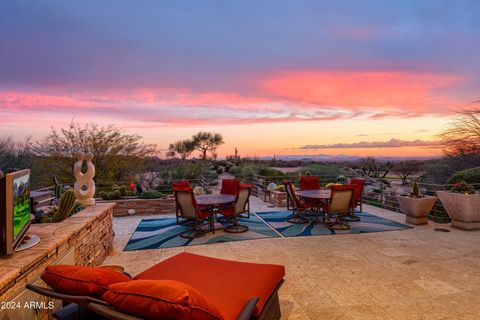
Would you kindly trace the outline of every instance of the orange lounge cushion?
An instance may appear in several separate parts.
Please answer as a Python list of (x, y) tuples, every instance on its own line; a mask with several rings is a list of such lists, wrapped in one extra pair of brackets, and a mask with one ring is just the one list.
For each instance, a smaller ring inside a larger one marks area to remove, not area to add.
[(124, 274), (104, 268), (98, 268), (85, 266), (67, 265), (54, 265), (52, 266), (48, 266), (45, 271), (41, 276), (42, 280), (49, 286), (56, 291), (61, 293), (73, 295), (83, 295), (100, 298), (107, 289), (109, 285), (121, 282), (131, 281), (132, 279)]
[(112, 284), (102, 297), (103, 300), (120, 311), (126, 313), (139, 317), (147, 319), (163, 319), (204, 320), (218, 320), (222, 319), (216, 308), (210, 305), (207, 301), (197, 290), (186, 284), (175, 280), (135, 280), (127, 282)]
[(189, 253), (180, 253), (146, 270), (135, 277), (135, 279), (166, 279), (177, 280), (190, 285), (199, 291), (211, 305), (216, 306), (225, 320), (236, 319), (246, 303), (253, 297), (259, 297), (254, 316), (259, 315), (268, 299), (285, 275), (285, 270), (283, 266), (279, 265), (248, 263), (212, 258)]

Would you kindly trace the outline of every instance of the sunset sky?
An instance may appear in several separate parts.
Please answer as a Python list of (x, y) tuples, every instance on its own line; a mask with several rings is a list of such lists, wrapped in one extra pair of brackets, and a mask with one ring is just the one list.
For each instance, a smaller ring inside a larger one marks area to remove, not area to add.
[(129, 133), (137, 133), (163, 150), (171, 142), (189, 137), (199, 130), (222, 132), (227, 143), (218, 150), (221, 157), (232, 153), (236, 146), (242, 156), (304, 154), (410, 156), (440, 155), (436, 135), (444, 129), (455, 111), (480, 99), (480, 1), (304, 1), (219, 1), (8, 1), (0, 0), (0, 135), (12, 135), (19, 141), (26, 136), (43, 137), (53, 127), (65, 127), (73, 119), (82, 123), (115, 124)]

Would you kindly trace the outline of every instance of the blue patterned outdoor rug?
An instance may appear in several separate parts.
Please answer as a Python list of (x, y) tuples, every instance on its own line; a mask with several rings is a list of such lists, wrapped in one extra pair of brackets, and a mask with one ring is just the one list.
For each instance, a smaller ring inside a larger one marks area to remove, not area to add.
[(152, 249), (197, 245), (234, 241), (249, 240), (263, 238), (279, 237), (281, 236), (252, 213), (249, 219), (240, 219), (240, 224), (249, 226), (249, 231), (237, 234), (227, 233), (220, 229), (215, 231), (215, 234), (208, 232), (204, 236), (194, 239), (186, 239), (178, 236), (187, 229), (187, 227), (176, 224), (176, 219), (172, 217), (155, 219), (142, 219), (124, 249), (124, 251)]
[[(271, 226), (285, 237), (312, 236), (321, 235), (344, 234), (350, 234), (367, 233), (388, 231), (408, 229), (413, 227), (364, 212), (355, 214), (361, 218), (361, 220), (357, 222), (349, 222), (351, 229), (349, 230), (331, 230), (325, 227), (324, 223), (314, 223), (312, 216), (312, 220), (305, 224), (293, 224), (288, 222), (287, 219), (292, 215), (291, 211), (281, 211), (277, 212), (257, 212), (256, 214), (264, 220)], [(321, 216), (318, 221), (322, 221)]]

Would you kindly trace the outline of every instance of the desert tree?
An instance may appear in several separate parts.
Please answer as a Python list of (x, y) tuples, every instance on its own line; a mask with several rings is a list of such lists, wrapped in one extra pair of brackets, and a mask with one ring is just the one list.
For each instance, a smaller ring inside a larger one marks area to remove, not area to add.
[(50, 133), (43, 139), (34, 144), (34, 152), (43, 159), (45, 168), (63, 182), (70, 182), (74, 181), (73, 172), (73, 165), (76, 160), (75, 155), (79, 152), (90, 152), (94, 154), (93, 162), (96, 168), (96, 182), (110, 182), (127, 181), (129, 176), (142, 172), (145, 158), (156, 153), (156, 145), (141, 143), (141, 137), (134, 134), (128, 134), (113, 125), (101, 126), (94, 124), (88, 124), (82, 125), (72, 120), (67, 128), (56, 129), (52, 127)]
[(404, 161), (394, 164), (392, 168), (391, 169), (392, 172), (401, 178), (402, 184), (404, 186), (407, 182), (408, 177), (415, 173), (417, 173), (421, 168), (421, 162), (414, 160), (407, 160), (409, 161)]
[(4, 136), (0, 138), (0, 170), (5, 171), (11, 169), (21, 169), (30, 168), (32, 164), (33, 160), (33, 154), (31, 148), (32, 141), (30, 137), (28, 137), (22, 142), (15, 141), (12, 136)]
[(379, 162), (373, 157), (367, 157), (361, 160), (361, 169), (363, 173), (364, 176), (367, 176), (372, 178), (381, 179), (385, 179), (385, 178), (390, 171), (390, 170), (393, 166), (394, 165), (390, 162), (384, 162), (386, 163)]
[[(480, 108), (466, 109), (461, 110), (445, 130), (439, 135), (443, 143), (445, 152), (448, 157), (454, 158), (458, 161), (460, 160), (469, 166), (480, 166)], [(480, 102), (474, 102), (478, 105)]]
[(175, 157), (176, 155), (180, 156), (181, 159), (184, 160), (190, 156), (191, 154), (195, 149), (195, 144), (193, 140), (187, 139), (183, 139), (185, 140), (179, 140), (175, 142), (170, 144), (168, 149), (167, 156), (170, 157)]
[(208, 156), (209, 152), (211, 156), (216, 158), (216, 151), (218, 147), (224, 143), (223, 137), (220, 133), (208, 132), (199, 132), (193, 136), (192, 135), (192, 140), (194, 144), (196, 150), (200, 152), (201, 159), (205, 161)]

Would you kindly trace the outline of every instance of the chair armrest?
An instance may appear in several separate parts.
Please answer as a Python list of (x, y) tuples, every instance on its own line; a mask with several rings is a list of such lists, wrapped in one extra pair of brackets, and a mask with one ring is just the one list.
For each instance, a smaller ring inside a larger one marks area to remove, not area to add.
[(97, 314), (112, 320), (141, 320), (143, 319), (139, 318), (125, 314), (121, 312), (117, 311), (111, 307), (108, 306), (95, 303), (90, 303), (86, 305), (87, 309), (96, 313)]
[(108, 305), (106, 302), (87, 296), (69, 295), (60, 293), (50, 289), (37, 286), (30, 284), (26, 284), (26, 288), (32, 291), (45, 296), (56, 299), (60, 299), (60, 300), (78, 304), (84, 306), (88, 304), (93, 302), (99, 304)]
[(254, 297), (247, 302), (243, 308), (240, 314), (237, 318), (237, 320), (249, 320), (251, 316), (254, 311), (259, 300), (259, 298), (258, 297)]

